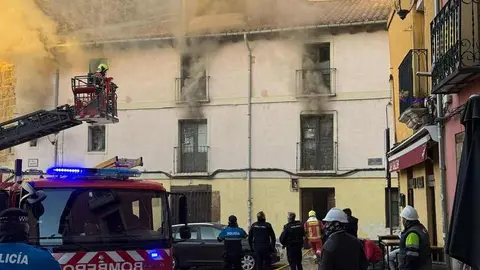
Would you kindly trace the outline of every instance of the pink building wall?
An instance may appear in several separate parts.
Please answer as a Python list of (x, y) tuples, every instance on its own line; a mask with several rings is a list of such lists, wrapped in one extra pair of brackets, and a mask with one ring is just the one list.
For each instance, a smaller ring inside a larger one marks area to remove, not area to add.
[[(449, 120), (445, 125), (445, 148), (446, 156), (445, 156), (447, 192), (448, 216), (450, 218), (453, 205), (457, 180), (456, 148), (455, 135), (465, 130), (463, 126), (460, 122), (461, 120), (461, 115), (459, 114)], [(449, 107), (449, 111), (457, 107), (463, 105), (472, 94), (480, 94), (480, 79), (471, 83), (469, 87), (464, 88), (460, 93), (452, 96), (452, 103)]]

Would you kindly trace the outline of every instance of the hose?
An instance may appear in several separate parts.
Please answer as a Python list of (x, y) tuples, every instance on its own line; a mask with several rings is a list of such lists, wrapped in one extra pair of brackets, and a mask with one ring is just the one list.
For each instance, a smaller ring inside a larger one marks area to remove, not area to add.
[[(278, 268), (276, 268), (276, 270), (280, 270), (284, 269), (290, 265), (288, 264), (286, 264)], [(309, 252), (312, 250), (310, 249), (306, 250), (302, 255), (302, 258)]]

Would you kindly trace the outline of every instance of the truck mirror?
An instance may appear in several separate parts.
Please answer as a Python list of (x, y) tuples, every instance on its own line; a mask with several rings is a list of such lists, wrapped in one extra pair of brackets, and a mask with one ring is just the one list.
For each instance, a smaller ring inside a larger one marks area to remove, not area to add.
[(184, 224), (186, 225), (188, 221), (187, 222), (188, 217), (187, 208), (187, 200), (185, 195), (181, 195), (179, 198), (178, 206), (179, 208), (179, 222), (180, 224)]
[(39, 219), (44, 213), (44, 208), (42, 204), (40, 203), (38, 203), (31, 206), (32, 215), (36, 218), (35, 219), (39, 220)]
[(191, 231), (189, 227), (185, 225), (186, 226), (183, 226), (179, 228), (180, 238), (184, 240), (192, 238), (191, 237)]

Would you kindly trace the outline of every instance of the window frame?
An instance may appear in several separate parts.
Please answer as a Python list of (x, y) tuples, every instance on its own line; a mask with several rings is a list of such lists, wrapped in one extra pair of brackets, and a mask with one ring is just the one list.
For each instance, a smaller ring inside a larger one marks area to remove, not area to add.
[[(29, 150), (30, 149), (38, 149), (39, 147), (39, 143), (38, 139), (33, 139), (35, 140), (30, 140), (28, 143)], [(33, 143), (34, 141), (34, 145)]]
[[(91, 125), (87, 127), (87, 153), (90, 154), (106, 154), (107, 152), (108, 147), (107, 142), (107, 126), (105, 125)], [(93, 150), (92, 141), (92, 131), (94, 128), (98, 128), (99, 127), (103, 128), (103, 135), (104, 145), (104, 149), (100, 151), (97, 151)]]
[[(200, 53), (192, 52), (187, 52), (189, 53), (184, 53), (180, 55), (179, 64), (180, 69), (179, 70), (179, 78), (177, 93), (178, 97), (178, 101), (183, 102), (188, 101), (184, 99), (182, 94), (185, 83), (186, 78), (190, 78), (192, 76), (185, 76), (192, 74), (188, 74), (192, 61), (199, 58), (203, 61), (203, 65), (204, 73), (203, 71), (204, 83), (204, 92), (201, 98), (195, 101), (202, 102), (209, 102), (209, 75), (208, 66), (209, 62), (208, 55)], [(186, 67), (185, 62), (189, 60), (188, 68), (184, 68)]]
[(200, 240), (205, 241), (217, 241), (218, 234), (215, 238), (209, 239), (204, 239), (203, 236), (203, 229), (206, 228), (213, 230), (215, 236), (215, 231), (218, 230), (221, 232), (222, 231), (214, 226), (204, 225), (199, 225), (201, 226), (197, 226), (201, 229), (199, 230), (200, 232)]
[[(391, 209), (389, 209), (388, 204), (388, 188), (385, 188), (385, 222), (386, 228), (390, 228), (389, 216), (391, 211), (396, 208), (396, 212), (392, 213), (393, 228), (395, 229), (400, 228), (400, 210), (399, 212), (400, 206), (400, 197), (399, 188), (397, 187), (391, 187), (391, 192), (392, 196), (391, 201), (392, 202)], [(395, 208), (394, 202), (396, 202), (396, 206)], [(394, 199), (396, 196), (396, 200)]]
[[(208, 173), (209, 151), (209, 132), (208, 119), (180, 119), (178, 122), (178, 138), (177, 157), (175, 161), (178, 162), (176, 170), (179, 173)], [(205, 169), (196, 169), (200, 166), (194, 165), (192, 170), (188, 169), (184, 163), (185, 159), (184, 154), (187, 154), (191, 152), (183, 152), (184, 148), (184, 139), (185, 135), (184, 130), (185, 125), (192, 125), (192, 124), (196, 126), (196, 132), (193, 137), (194, 137), (194, 141), (192, 144), (193, 150), (191, 153), (198, 156), (199, 153), (205, 153)], [(199, 129), (200, 125), (205, 125), (206, 137), (206, 145), (199, 145)], [(205, 152), (198, 151), (199, 147), (205, 148)]]
[[(338, 153), (337, 148), (338, 140), (337, 142), (338, 130), (338, 115), (336, 111), (327, 111), (320, 113), (316, 113), (307, 111), (300, 114), (299, 125), (299, 146), (297, 150), (299, 153), (298, 158), (300, 159), (296, 162), (298, 163), (297, 170), (303, 172), (310, 172), (308, 171), (318, 172), (335, 173), (338, 169)], [(309, 170), (303, 167), (302, 154), (304, 141), (303, 140), (304, 130), (303, 126), (304, 120), (302, 119), (309, 117), (320, 117), (323, 115), (332, 115), (333, 119), (332, 128), (332, 144), (333, 154), (332, 152), (333, 165), (331, 170)]]

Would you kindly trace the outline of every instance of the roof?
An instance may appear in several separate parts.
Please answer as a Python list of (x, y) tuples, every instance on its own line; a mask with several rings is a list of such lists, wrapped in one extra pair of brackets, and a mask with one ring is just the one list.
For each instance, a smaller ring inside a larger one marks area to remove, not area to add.
[[(310, 26), (333, 26), (374, 22), (386, 24), (387, 19), (391, 9), (390, 0), (264, 0), (260, 1), (256, 0), (239, 10), (230, 11), (226, 13), (191, 17), (187, 26), (187, 35), (201, 35), (229, 33), (239, 33)], [(100, 24), (94, 20), (79, 20), (73, 23), (71, 18), (79, 17), (83, 18), (87, 15), (81, 14), (82, 10), (75, 11), (75, 16), (55, 10), (55, 1), (62, 1), (62, 6), (71, 5), (80, 0), (65, 1), (61, 0), (52, 0), (48, 2), (51, 6), (43, 8), (49, 15), (56, 18), (64, 28), (63, 33), (69, 35), (73, 35), (84, 41), (98, 41), (122, 39), (129, 39), (159, 37), (173, 37), (173, 33), (177, 32), (181, 23), (181, 14), (164, 12), (165, 14), (154, 16), (131, 16), (130, 20), (116, 21)], [(70, 15), (68, 18), (61, 17)]]

